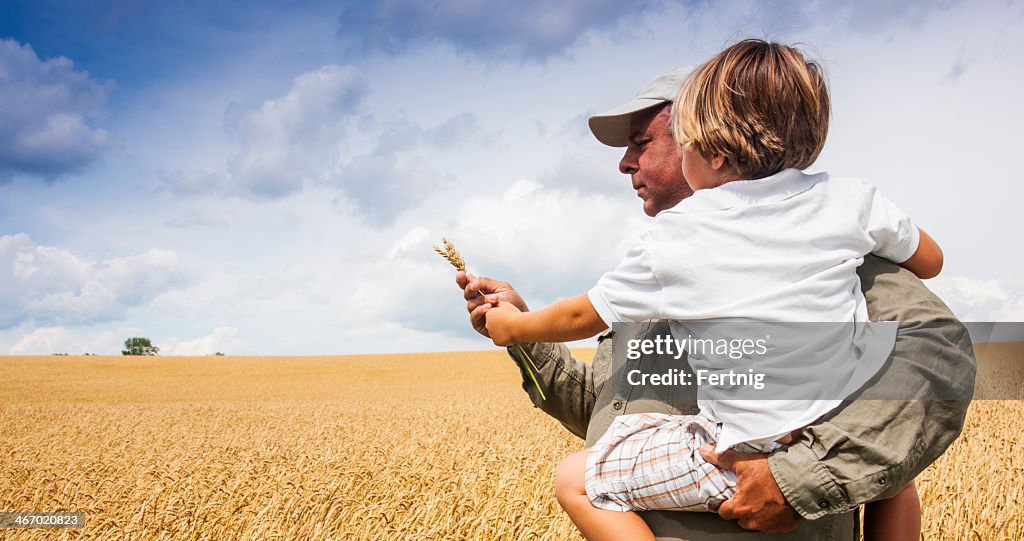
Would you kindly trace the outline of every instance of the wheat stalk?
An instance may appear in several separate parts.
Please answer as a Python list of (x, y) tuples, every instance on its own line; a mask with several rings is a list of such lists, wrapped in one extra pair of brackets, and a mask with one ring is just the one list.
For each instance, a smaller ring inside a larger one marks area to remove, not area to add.
[[(452, 242), (445, 237), (442, 237), (442, 244), (443, 248), (433, 244), (434, 250), (445, 259), (460, 272), (466, 272), (465, 261), (459, 253)], [(542, 400), (546, 400), (546, 397), (535, 375), (535, 371), (539, 371), (533, 361), (531, 357), (520, 344), (514, 344), (514, 352), (518, 354), (518, 362), (523, 366), (533, 382), (541, 396)], [(482, 291), (478, 291), (478, 296), (485, 296)]]

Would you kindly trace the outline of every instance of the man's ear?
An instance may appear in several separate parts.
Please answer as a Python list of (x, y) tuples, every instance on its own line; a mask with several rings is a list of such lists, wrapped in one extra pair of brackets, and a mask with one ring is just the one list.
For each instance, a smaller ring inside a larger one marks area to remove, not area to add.
[(725, 156), (721, 154), (717, 154), (711, 158), (710, 163), (712, 169), (717, 171), (723, 169), (725, 166), (727, 161)]

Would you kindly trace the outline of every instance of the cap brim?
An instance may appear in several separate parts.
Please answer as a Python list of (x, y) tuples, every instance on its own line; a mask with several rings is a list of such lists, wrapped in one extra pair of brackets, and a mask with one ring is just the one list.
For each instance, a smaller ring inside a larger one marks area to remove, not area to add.
[(604, 112), (591, 116), (587, 121), (594, 136), (603, 144), (614, 147), (624, 147), (628, 145), (628, 133), (631, 116), (635, 113), (670, 101), (663, 99), (637, 98), (624, 104)]

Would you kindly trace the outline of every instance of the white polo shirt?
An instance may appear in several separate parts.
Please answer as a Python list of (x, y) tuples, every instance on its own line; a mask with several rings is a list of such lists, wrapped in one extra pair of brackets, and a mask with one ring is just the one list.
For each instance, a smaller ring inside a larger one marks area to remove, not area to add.
[[(674, 207), (660, 212), (613, 272), (605, 273), (587, 296), (606, 324), (664, 319), (673, 320), (673, 333), (697, 336), (711, 332), (702, 320), (751, 320), (773, 322), (868, 322), (867, 311), (856, 269), (870, 252), (900, 264), (916, 252), (920, 234), (906, 214), (883, 197), (874, 186), (856, 179), (832, 178), (826, 173), (809, 175), (791, 168), (764, 179), (733, 182), (711, 189), (700, 190)], [(850, 363), (850, 355), (835, 353), (824, 358), (802, 361), (789, 354), (784, 362), (812, 363), (818, 373), (827, 374), (820, 401), (770, 401), (715, 401), (713, 388), (699, 388), (701, 411), (724, 425), (719, 445), (721, 449), (743, 441), (769, 440), (810, 423), (869, 380), (884, 365), (895, 338), (895, 324), (875, 330), (874, 340), (855, 336), (849, 344), (850, 351), (867, 346), (870, 351), (857, 351), (857, 363)], [(732, 366), (701, 366), (706, 360), (690, 353), (692, 369), (747, 369), (752, 359), (744, 359)], [(886, 335), (888, 349), (879, 348), (878, 332)], [(775, 346), (796, 348), (808, 345), (792, 343)]]

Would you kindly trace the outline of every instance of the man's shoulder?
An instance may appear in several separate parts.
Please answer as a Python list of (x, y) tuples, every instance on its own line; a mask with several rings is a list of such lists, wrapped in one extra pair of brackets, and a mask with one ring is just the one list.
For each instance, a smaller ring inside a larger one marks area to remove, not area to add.
[(877, 321), (918, 321), (957, 320), (952, 312), (939, 297), (932, 292), (918, 277), (908, 270), (886, 259), (870, 254), (864, 257), (864, 262), (857, 270), (871, 319)]

